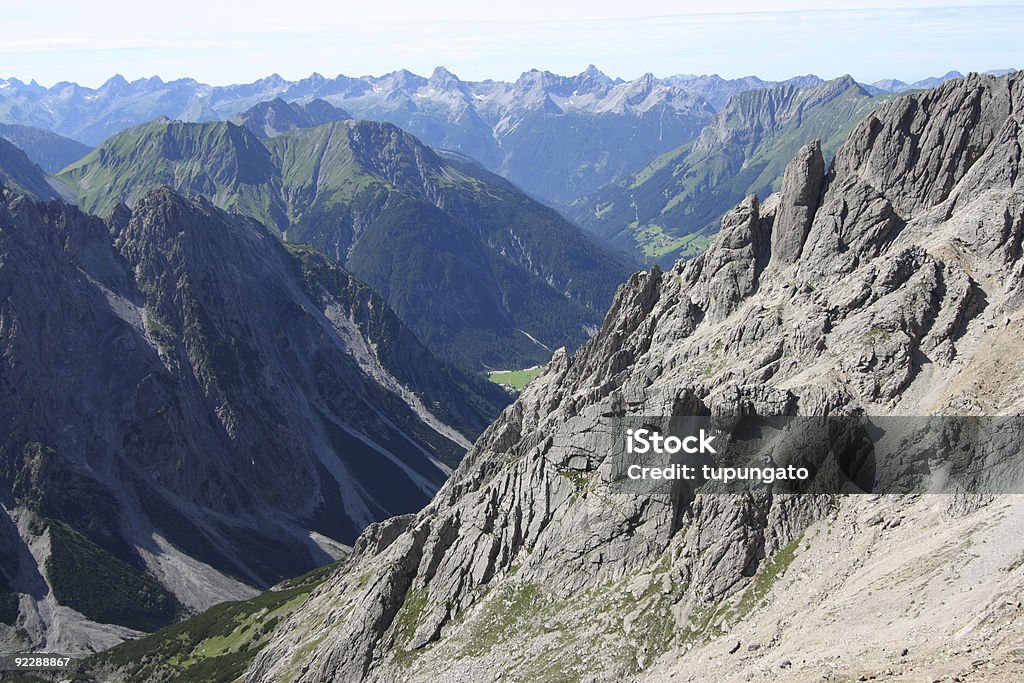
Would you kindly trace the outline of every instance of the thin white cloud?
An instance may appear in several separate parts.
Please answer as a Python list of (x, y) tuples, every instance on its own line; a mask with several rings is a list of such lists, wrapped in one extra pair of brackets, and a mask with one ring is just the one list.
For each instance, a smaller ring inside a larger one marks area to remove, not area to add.
[(910, 80), (948, 70), (1024, 66), (1024, 50), (1018, 37), (1024, 30), (1024, 7), (964, 1), (907, 0), (882, 8), (878, 0), (828, 2), (797, 0), (770, 3), (730, 0), (708, 3), (654, 1), (627, 3), (598, 0), (556, 3), (533, 0), (502, 4), (459, 1), (438, 6), (425, 3), (388, 5), (327, 2), (252, 3), (182, 0), (161, 6), (115, 0), (98, 5), (118, 12), (97, 12), (95, 2), (41, 21), (46, 11), (21, 11), (5, 17), (5, 34), (19, 39), (0, 41), (0, 75), (50, 82), (75, 79), (95, 86), (115, 72), (129, 76), (193, 77), (216, 84), (251, 81), (275, 71), (293, 79), (312, 73), (380, 74), (403, 67), (422, 74), (442, 63), (464, 79), (511, 78), (534, 66), (565, 73), (596, 63), (614, 76), (635, 77), (649, 71), (662, 75), (690, 72), (737, 76), (753, 73), (773, 79), (811, 71), (826, 77), (848, 72), (866, 81), (889, 76)]
[(251, 47), (259, 44), (253, 41), (235, 40), (208, 40), (125, 38), (44, 37), (25, 40), (0, 41), (0, 53), (32, 53), (62, 51), (103, 51), (126, 50), (178, 49), (199, 49), (212, 48)]

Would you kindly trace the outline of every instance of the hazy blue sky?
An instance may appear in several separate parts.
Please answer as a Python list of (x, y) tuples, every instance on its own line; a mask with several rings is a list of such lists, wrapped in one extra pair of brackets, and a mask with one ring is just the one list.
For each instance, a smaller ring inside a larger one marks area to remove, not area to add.
[(131, 79), (158, 75), (165, 79), (190, 76), (212, 84), (247, 82), (275, 72), (292, 79), (317, 71), (325, 76), (380, 74), (403, 67), (424, 75), (441, 63), (464, 79), (513, 79), (530, 67), (575, 74), (592, 62), (610, 75), (631, 79), (649, 71), (661, 76), (679, 73), (717, 73), (729, 77), (751, 74), (774, 79), (812, 72), (826, 78), (848, 73), (865, 82), (889, 76), (910, 81), (956, 69), (964, 71), (1024, 66), (1024, 1), (996, 5), (968, 0), (866, 0), (754, 2), (749, 0), (678, 1), (650, 0), (507, 1), (393, 2), (290, 0), (170, 0), (163, 2), (112, 0), (61, 2), (41, 0), (4, 7), (0, 37), (0, 77), (34, 78), (45, 86), (64, 79), (95, 86), (117, 72)]

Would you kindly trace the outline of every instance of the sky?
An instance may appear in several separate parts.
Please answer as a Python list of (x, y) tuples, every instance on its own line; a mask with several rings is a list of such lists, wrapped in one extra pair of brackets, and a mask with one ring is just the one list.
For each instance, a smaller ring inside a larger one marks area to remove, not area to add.
[(188, 76), (213, 85), (250, 82), (273, 73), (295, 80), (315, 72), (325, 75), (379, 75), (402, 68), (427, 76), (439, 64), (466, 80), (513, 80), (531, 67), (572, 75), (593, 64), (611, 76), (632, 79), (649, 72), (658, 76), (691, 73), (736, 77), (753, 74), (773, 81), (811, 72), (826, 79), (848, 73), (864, 83), (890, 77), (909, 82), (955, 70), (965, 72), (1024, 66), (1024, 0), (996, 4), (966, 0), (791, 0), (755, 2), (750, 0), (681, 1), (655, 0), (517, 0), (499, 3), (492, 0), (353, 2), (334, 0), (174, 0), (159, 2), (112, 0), (70, 1), (36, 0), (4, 8), (0, 42), (0, 78), (14, 77), (47, 85), (66, 80), (95, 87), (117, 73), (131, 80), (157, 75), (166, 80)]

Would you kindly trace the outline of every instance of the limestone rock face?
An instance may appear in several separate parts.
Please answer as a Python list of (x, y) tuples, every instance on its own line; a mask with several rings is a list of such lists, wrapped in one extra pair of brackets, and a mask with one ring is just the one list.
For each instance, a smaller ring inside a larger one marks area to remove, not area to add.
[(776, 202), (763, 207), (756, 196), (749, 196), (740, 205), (724, 215), (716, 249), (708, 252), (702, 268), (689, 270), (682, 276), (694, 285), (692, 299), (704, 314), (715, 319), (723, 318), (735, 311), (738, 305), (756, 290), (760, 273), (764, 269), (770, 253), (770, 242), (773, 238), (772, 227)]
[[(420, 514), (368, 532), (357, 554), (293, 616), (282, 624), (244, 677), (250, 681), (414, 680), (624, 680), (681, 674), (685, 680), (772, 678), (783, 659), (796, 680), (817, 680), (840, 661), (800, 624), (807, 619), (838, 639), (874, 639), (896, 620), (912, 635), (925, 620), (935, 629), (927, 641), (903, 635), (922, 658), (890, 665), (914, 673), (953, 661), (933, 645), (974, 633), (994, 659), (1011, 656), (1021, 616), (995, 597), (1024, 585), (1019, 563), (1006, 571), (982, 562), (961, 577), (944, 562), (988, 552), (970, 529), (983, 527), (986, 502), (763, 495), (630, 495), (612, 490), (609, 462), (616, 416), (996, 413), (1021, 411), (1024, 370), (1016, 357), (1024, 339), (1024, 204), (1018, 183), (1023, 75), (1000, 78), (973, 76), (889, 103), (854, 131), (826, 175), (817, 145), (805, 147), (787, 171), (782, 193), (760, 202), (750, 197), (725, 217), (720, 235), (708, 252), (667, 272), (638, 273), (620, 288), (599, 334), (575, 355), (560, 354), (483, 435), (433, 501)], [(972, 603), (946, 602), (969, 581), (988, 586)], [(1018, 519), (1021, 504), (1010, 501), (998, 519)], [(863, 522), (882, 512), (898, 522)], [(888, 587), (881, 604), (871, 593), (882, 584)], [(927, 536), (929, 549), (912, 545)]]
[[(992, 153), (1002, 149), (1008, 141), (1007, 134), (1017, 132), (1022, 94), (1011, 79), (994, 80), (987, 76), (972, 74), (962, 81), (954, 81), (916, 96), (899, 98), (887, 104), (860, 123), (836, 157), (835, 172), (837, 177), (856, 175), (891, 200), (897, 212), (905, 217), (943, 201), (986, 152)], [(1017, 164), (1012, 157), (1002, 157), (997, 163), (982, 165), (1008, 171)], [(899, 144), (888, 144), (898, 138)]]
[(786, 265), (795, 262), (799, 256), (819, 203), (825, 169), (820, 142), (816, 140), (801, 148), (794, 160), (787, 167), (783, 177), (780, 203), (772, 232), (771, 254), (773, 264)]

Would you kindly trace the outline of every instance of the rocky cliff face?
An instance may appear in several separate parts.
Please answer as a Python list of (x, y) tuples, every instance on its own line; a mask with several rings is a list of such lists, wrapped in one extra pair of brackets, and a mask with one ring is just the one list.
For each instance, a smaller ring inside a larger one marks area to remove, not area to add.
[(472, 439), (504, 403), (501, 390), (437, 361), (367, 286), (309, 247), (288, 249), (267, 229), (248, 219), (226, 214), (205, 201), (189, 202), (165, 188), (146, 195), (132, 210), (120, 205), (105, 223), (60, 203), (38, 204), (4, 191), (0, 199), (0, 492), (4, 566), (0, 570), (0, 594), (15, 606), (0, 634), (58, 650), (108, 646), (133, 630), (151, 630), (179, 616), (273, 583), (338, 557), (368, 523), (419, 509), (441, 485)]
[(1014, 413), (1021, 411), (1022, 367), (1014, 352), (1024, 339), (1022, 256), (1024, 205), (1018, 184), (1024, 78), (971, 77), (889, 103), (856, 127), (825, 174), (818, 145), (807, 145), (787, 169), (782, 193), (761, 201), (752, 196), (726, 215), (713, 247), (692, 261), (635, 275), (620, 289), (599, 334), (577, 354), (557, 353), (550, 366), (484, 434), (427, 509), (372, 526), (359, 538), (354, 556), (277, 631), (245, 676), (250, 681), (415, 680), (602, 680), (653, 677), (728, 680), (821, 680), (822, 676), (970, 674), (991, 663), (1012, 680), (1013, 654), (1022, 629), (1019, 595), (1024, 579), (1016, 525), (1024, 512), (1016, 498), (775, 496), (764, 494), (643, 496), (610, 489), (613, 417), (631, 415), (772, 415)]

